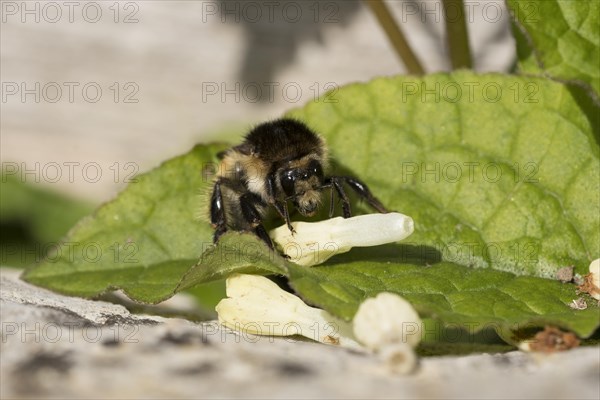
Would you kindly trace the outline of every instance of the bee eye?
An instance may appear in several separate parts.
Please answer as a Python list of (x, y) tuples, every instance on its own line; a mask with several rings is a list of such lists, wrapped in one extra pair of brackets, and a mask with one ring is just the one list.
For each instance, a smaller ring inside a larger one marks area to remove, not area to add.
[(318, 176), (316, 177), (323, 178), (323, 175), (324, 177), (323, 170), (321, 165), (317, 160), (313, 160), (309, 163), (308, 170), (309, 175)]
[(281, 185), (286, 195), (291, 196), (295, 193), (295, 184), (296, 176), (294, 172), (294, 170), (287, 170), (282, 173), (280, 177)]

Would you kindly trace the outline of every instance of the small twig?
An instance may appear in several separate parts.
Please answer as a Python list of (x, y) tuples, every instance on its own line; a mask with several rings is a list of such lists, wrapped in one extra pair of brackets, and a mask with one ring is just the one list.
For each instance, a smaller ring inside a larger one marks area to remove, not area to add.
[(468, 37), (468, 32), (465, 20), (465, 8), (462, 0), (443, 0), (444, 13), (446, 28), (446, 34), (450, 57), (453, 69), (466, 68), (472, 68), (472, 63)]
[(381, 0), (366, 0), (366, 2), (371, 8), (388, 37), (410, 74), (420, 75), (424, 74), (424, 70), (416, 56), (410, 47), (400, 28), (394, 19), (385, 3)]

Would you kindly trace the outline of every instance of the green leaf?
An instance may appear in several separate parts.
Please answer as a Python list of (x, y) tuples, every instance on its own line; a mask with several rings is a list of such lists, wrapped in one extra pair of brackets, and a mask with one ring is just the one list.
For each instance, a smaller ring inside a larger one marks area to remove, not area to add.
[(82, 201), (71, 199), (40, 185), (35, 185), (19, 180), (15, 175), (7, 174), (3, 171), (0, 186), (0, 215), (1, 257), (0, 264), (15, 267), (24, 267), (42, 258), (46, 252), (66, 234), (69, 229), (81, 218), (93, 210), (92, 206)]
[(494, 270), (473, 269), (450, 263), (443, 262), (426, 267), (406, 264), (371, 261), (363, 261), (340, 265), (326, 266), (309, 269), (297, 266), (290, 266), (289, 271), (291, 285), (307, 301), (346, 319), (351, 319), (362, 301), (383, 291), (393, 292), (401, 295), (413, 304), (420, 316), (442, 321), (446, 325), (454, 325), (466, 327), (470, 333), (492, 328), (499, 332), (513, 332), (533, 327), (542, 327), (548, 324), (558, 326), (575, 332), (583, 337), (589, 337), (599, 325), (599, 313), (595, 304), (585, 310), (572, 310), (569, 305), (575, 297), (575, 286), (543, 278), (521, 276)]
[(265, 243), (259, 241), (252, 235), (233, 232), (228, 232), (221, 237), (217, 245), (209, 248), (203, 253), (199, 262), (190, 269), (183, 278), (177, 290), (183, 290), (205, 282), (209, 282), (225, 278), (233, 273), (258, 274), (273, 274), (286, 275), (287, 271), (284, 260), (281, 256), (268, 248)]
[(538, 73), (542, 71), (549, 76), (563, 80), (574, 80), (588, 84), (595, 90), (596, 98), (600, 90), (600, 1), (544, 0), (508, 0), (508, 4), (515, 17), (515, 36), (517, 40), (517, 51), (519, 58), (519, 69), (525, 73)]
[[(470, 334), (485, 330), (495, 330), (511, 341), (511, 333), (533, 328), (541, 328), (548, 324), (558, 326), (575, 332), (582, 337), (589, 337), (599, 325), (599, 312), (593, 303), (587, 310), (573, 310), (568, 306), (576, 296), (575, 285), (536, 277), (518, 276), (510, 273), (488, 269), (474, 269), (447, 262), (441, 262), (428, 266), (386, 261), (384, 257), (373, 254), (366, 260), (337, 263), (310, 268), (300, 266), (285, 261), (266, 247), (261, 241), (252, 235), (228, 234), (217, 246), (206, 253), (201, 262), (188, 273), (182, 283), (182, 288), (217, 279), (235, 273), (244, 273), (265, 275), (274, 273), (287, 276), (292, 287), (306, 302), (318, 306), (339, 317), (350, 321), (361, 302), (384, 291), (400, 294), (412, 303), (422, 318), (432, 320), (428, 327), (426, 340), (432, 342), (440, 341), (449, 327), (461, 327)], [(360, 258), (360, 251), (353, 249), (349, 258)]]
[(5, 222), (19, 220), (31, 225), (32, 233), (36, 238), (42, 241), (48, 241), (57, 240), (66, 233), (71, 226), (80, 218), (91, 211), (92, 207), (85, 202), (73, 200), (53, 191), (44, 188), (40, 185), (33, 185), (22, 182), (12, 175), (6, 176), (3, 173), (0, 194), (0, 221)]
[[(368, 84), (354, 84), (341, 89), (336, 95), (337, 103), (314, 102), (289, 114), (305, 121), (327, 139), (337, 166), (336, 174), (350, 174), (362, 178), (389, 208), (411, 216), (415, 222), (415, 232), (406, 242), (420, 247), (396, 249), (386, 260), (406, 262), (415, 257), (422, 259), (441, 260), (476, 268), (492, 268), (517, 274), (553, 278), (559, 268), (573, 264), (577, 273), (585, 274), (591, 260), (600, 257), (600, 170), (598, 134), (565, 85), (545, 79), (508, 76), (494, 74), (478, 75), (464, 71), (451, 74), (432, 75), (421, 79), (406, 77), (376, 79)], [(360, 211), (371, 212), (366, 206), (360, 205)], [(351, 261), (351, 256), (342, 256), (337, 259)]]
[(206, 146), (198, 146), (185, 155), (170, 160), (154, 170), (137, 177), (137, 182), (131, 184), (114, 200), (102, 206), (90, 217), (81, 221), (69, 234), (55, 254), (51, 255), (41, 264), (25, 273), (24, 279), (32, 283), (65, 293), (92, 298), (110, 289), (123, 289), (133, 300), (154, 303), (172, 296), (182, 276), (212, 242), (212, 229), (208, 223), (198, 218), (206, 212), (206, 202), (202, 194), (209, 190), (210, 180), (203, 167), (216, 165), (216, 153), (224, 149), (224, 145)]
[[(178, 290), (225, 277), (233, 272), (286, 275), (301, 297), (347, 319), (365, 297), (387, 289), (407, 296), (423, 315), (447, 324), (498, 324), (498, 330), (519, 329), (524, 324), (557, 324), (586, 337), (599, 323), (595, 310), (573, 311), (566, 305), (576, 297), (575, 286), (548, 280), (562, 266), (573, 265), (578, 273), (585, 273), (591, 260), (600, 256), (600, 173), (598, 133), (565, 84), (546, 79), (463, 72), (427, 76), (422, 79), (410, 77), (379, 78), (369, 83), (351, 85), (330, 96), (288, 114), (303, 120), (326, 138), (334, 158), (333, 174), (357, 176), (365, 181), (386, 206), (413, 217), (416, 228), (409, 242), (353, 251), (334, 257), (321, 267), (305, 270), (272, 253), (253, 235), (232, 233), (223, 236), (218, 246), (207, 248), (199, 262), (187, 272), (203, 249), (200, 242), (210, 243), (210, 226), (193, 220), (193, 213), (202, 206), (195, 194), (209, 185), (199, 177), (202, 165), (224, 146), (201, 147), (158, 168), (127, 189), (115, 202), (100, 209), (93, 220), (83, 224), (71, 234), (77, 240), (96, 240), (106, 244), (131, 239), (139, 245), (140, 262), (131, 267), (111, 262), (90, 266), (79, 259), (72, 263), (46, 264), (28, 274), (27, 279), (70, 293), (90, 295), (111, 287), (120, 287), (139, 301), (158, 301)], [(372, 212), (367, 206), (353, 199), (354, 213)]]

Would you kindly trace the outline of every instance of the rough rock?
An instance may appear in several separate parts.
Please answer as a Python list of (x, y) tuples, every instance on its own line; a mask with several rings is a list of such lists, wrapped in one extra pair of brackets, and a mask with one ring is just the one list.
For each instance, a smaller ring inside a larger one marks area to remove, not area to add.
[(305, 341), (240, 334), (221, 327), (215, 322), (193, 323), (182, 319), (130, 314), (122, 305), (59, 295), (20, 281), (16, 270), (1, 269), (0, 303), (2, 332), (0, 347), (0, 394), (2, 399), (17, 398), (260, 398), (498, 398), (510, 399), (537, 398), (570, 399), (599, 399), (600, 347), (591, 347), (547, 355), (529, 354), (517, 351), (503, 354), (485, 354), (422, 358), (417, 373), (406, 376), (394, 376), (385, 371), (375, 357), (335, 347)]

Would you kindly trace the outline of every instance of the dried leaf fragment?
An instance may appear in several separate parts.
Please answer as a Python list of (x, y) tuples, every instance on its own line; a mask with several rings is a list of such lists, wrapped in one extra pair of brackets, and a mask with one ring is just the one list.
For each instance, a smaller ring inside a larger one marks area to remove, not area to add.
[(544, 330), (539, 332), (530, 340), (523, 342), (519, 347), (521, 350), (534, 352), (551, 353), (559, 351), (565, 351), (579, 346), (580, 342), (576, 335), (571, 332), (565, 332), (553, 326), (546, 326)]
[(589, 294), (597, 300), (600, 300), (600, 259), (596, 259), (590, 264), (589, 269), (589, 274), (583, 276), (584, 280), (582, 284), (578, 286), (578, 291)]

